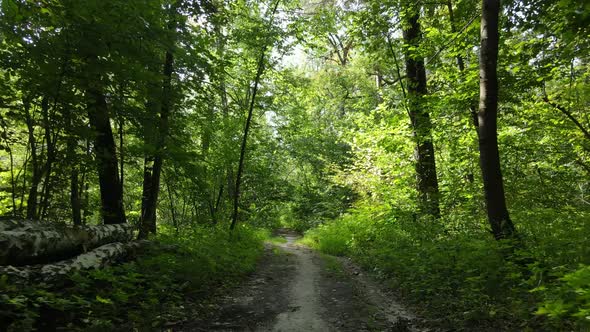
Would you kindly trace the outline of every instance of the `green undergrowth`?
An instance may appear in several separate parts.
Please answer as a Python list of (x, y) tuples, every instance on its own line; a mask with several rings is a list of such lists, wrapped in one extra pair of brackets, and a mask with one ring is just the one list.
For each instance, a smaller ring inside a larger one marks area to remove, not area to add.
[(324, 269), (331, 275), (333, 275), (339, 277), (344, 277), (345, 275), (342, 265), (338, 260), (337, 258), (331, 255), (325, 254), (320, 253), (320, 256), (324, 264)]
[(284, 237), (278, 236), (271, 236), (273, 237), (269, 237), (266, 241), (273, 244), (277, 245), (279, 244), (283, 244), (287, 242), (287, 241)]
[(573, 330), (588, 331), (590, 324), (590, 248), (587, 243), (590, 236), (589, 214), (570, 211), (537, 210), (514, 214), (522, 239), (522, 245), (506, 258), (510, 243), (494, 241), (484, 221), (460, 215), (449, 215), (436, 222), (395, 216), (405, 214), (393, 212), (388, 208), (364, 206), (340, 218), (308, 231), (302, 242), (327, 254), (350, 256), (366, 269), (372, 271), (391, 287), (400, 290), (403, 297), (418, 313), (447, 328), (458, 330), (493, 330), (568, 331)]
[(4, 279), (0, 280), (0, 331), (56, 330), (79, 331), (100, 331), (107, 329), (126, 331), (143, 331), (160, 330), (162, 326), (192, 317), (206, 310), (207, 301), (216, 293), (239, 282), (245, 274), (254, 270), (258, 259), (263, 250), (263, 241), (269, 236), (267, 232), (240, 226), (231, 237), (227, 230), (221, 228), (199, 227), (177, 234), (165, 232), (155, 239), (159, 244), (141, 254), (135, 261), (108, 268), (72, 275), (64, 287), (54, 289), (44, 285), (15, 286)]

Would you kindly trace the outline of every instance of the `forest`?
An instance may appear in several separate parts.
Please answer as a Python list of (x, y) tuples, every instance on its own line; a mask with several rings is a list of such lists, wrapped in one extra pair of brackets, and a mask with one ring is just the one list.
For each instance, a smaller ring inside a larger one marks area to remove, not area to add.
[[(590, 2), (581, 0), (0, 0), (0, 331), (390, 331), (589, 331), (590, 324)], [(386, 295), (369, 308), (337, 296), (351, 296), (362, 276)], [(414, 318), (379, 321), (378, 317), (394, 297)], [(246, 289), (254, 300), (242, 315), (222, 301)], [(324, 292), (337, 293), (331, 301)]]

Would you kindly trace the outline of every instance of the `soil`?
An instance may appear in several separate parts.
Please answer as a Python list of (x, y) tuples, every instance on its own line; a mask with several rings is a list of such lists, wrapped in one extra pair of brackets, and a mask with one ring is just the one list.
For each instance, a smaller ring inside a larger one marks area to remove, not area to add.
[(256, 332), (325, 331), (429, 331), (422, 327), (422, 322), (395, 300), (395, 295), (384, 291), (372, 277), (366, 274), (347, 259), (319, 254), (312, 250), (296, 243), (300, 235), (288, 230), (281, 230), (278, 234), (288, 241), (282, 244), (267, 244), (257, 270), (241, 285), (213, 304), (210, 316), (172, 329), (176, 331), (251, 331)]

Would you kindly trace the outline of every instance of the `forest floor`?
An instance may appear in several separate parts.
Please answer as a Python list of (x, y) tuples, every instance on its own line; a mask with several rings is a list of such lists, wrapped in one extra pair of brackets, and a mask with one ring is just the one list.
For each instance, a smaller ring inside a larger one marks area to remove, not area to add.
[(209, 305), (209, 315), (172, 329), (176, 331), (352, 331), (429, 331), (422, 327), (422, 321), (417, 318), (395, 300), (396, 296), (386, 291), (372, 278), (346, 259), (320, 254), (295, 242), (300, 237), (290, 230), (280, 230), (277, 235), (286, 238), (286, 243), (266, 244), (265, 253), (256, 271), (242, 284), (225, 295), (217, 302)]

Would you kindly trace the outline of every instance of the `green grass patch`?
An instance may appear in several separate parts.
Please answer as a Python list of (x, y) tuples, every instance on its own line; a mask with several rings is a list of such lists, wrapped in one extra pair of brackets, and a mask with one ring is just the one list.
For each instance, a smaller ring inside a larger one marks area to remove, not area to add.
[(202, 310), (208, 299), (215, 293), (240, 281), (245, 274), (254, 270), (258, 259), (262, 252), (266, 233), (240, 225), (232, 237), (225, 228), (200, 227), (177, 234), (160, 234), (157, 239), (160, 243), (177, 247), (175, 251), (154, 249), (143, 253), (137, 260), (117, 266), (72, 275), (66, 287), (56, 290), (44, 285), (17, 286), (0, 278), (0, 330), (6, 331), (53, 330), (84, 331), (95, 331), (107, 329), (128, 330), (158, 330), (163, 324), (188, 318)]
[(345, 275), (342, 265), (337, 258), (331, 255), (320, 253), (320, 256), (324, 263), (324, 267), (327, 272), (338, 277), (344, 277)]
[(277, 245), (287, 243), (287, 240), (283, 237), (279, 236), (276, 236), (272, 237), (268, 237), (270, 238), (266, 239), (266, 242)]

